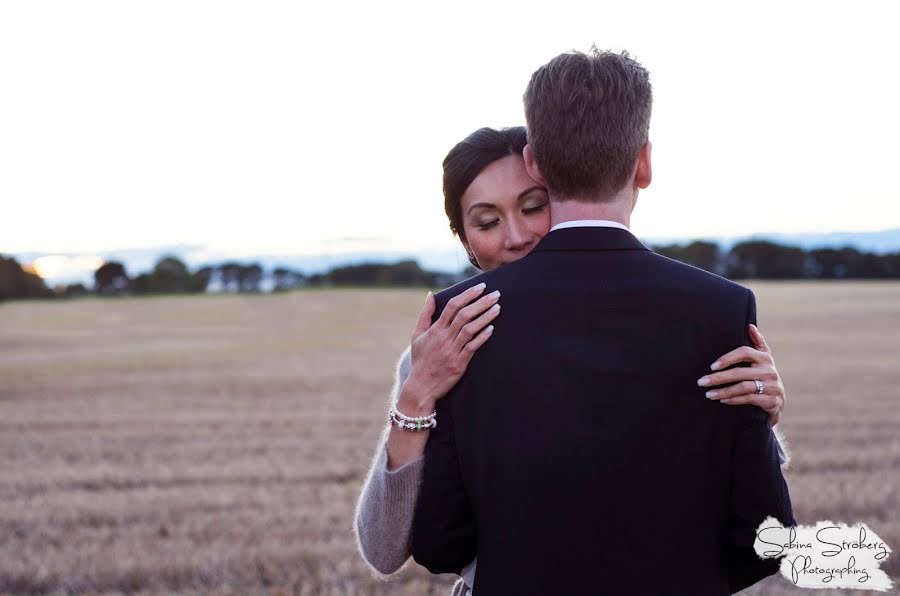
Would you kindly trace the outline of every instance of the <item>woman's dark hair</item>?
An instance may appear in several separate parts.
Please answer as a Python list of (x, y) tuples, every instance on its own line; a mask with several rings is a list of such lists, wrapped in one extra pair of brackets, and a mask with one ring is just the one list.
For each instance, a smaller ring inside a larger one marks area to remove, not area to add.
[[(526, 127), (511, 127), (498, 130), (486, 127), (477, 130), (453, 147), (443, 161), (443, 187), (445, 211), (452, 232), (464, 240), (462, 217), (462, 196), (477, 176), (491, 163), (508, 156), (521, 156), (527, 141)], [(471, 255), (470, 260), (474, 266), (480, 268)]]

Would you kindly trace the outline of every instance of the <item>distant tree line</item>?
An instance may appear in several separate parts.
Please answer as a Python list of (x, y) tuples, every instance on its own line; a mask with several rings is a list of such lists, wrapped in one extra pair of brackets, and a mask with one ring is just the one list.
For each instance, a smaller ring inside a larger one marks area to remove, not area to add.
[[(50, 290), (41, 277), (21, 265), (13, 258), (0, 255), (0, 300), (23, 298), (73, 297), (91, 294), (104, 295), (126, 295), (179, 294), (213, 292), (248, 293), (267, 291), (285, 291), (303, 287), (341, 287), (362, 286), (385, 287), (443, 287), (475, 274), (477, 270), (470, 267), (459, 275), (445, 274), (423, 270), (415, 260), (407, 260), (392, 264), (366, 263), (336, 267), (326, 272), (310, 275), (284, 267), (275, 268), (268, 277), (260, 264), (244, 264), (232, 261), (202, 267), (193, 272), (176, 256), (166, 256), (160, 259), (152, 270), (131, 277), (122, 263), (115, 261), (106, 262), (95, 271), (93, 289), (78, 283)], [(690, 243), (652, 246), (653, 250), (662, 255), (732, 279), (879, 279), (900, 278), (900, 252), (878, 255), (849, 247), (806, 250), (765, 241), (746, 241), (724, 250), (712, 242), (696, 241)]]
[[(250, 293), (263, 291), (265, 272), (259, 264), (243, 264), (236, 262), (228, 262), (217, 265), (203, 267), (192, 273), (178, 257), (166, 256), (159, 261), (152, 271), (130, 278), (121, 262), (107, 262), (94, 273), (94, 291), (100, 295), (117, 295), (126, 293), (139, 295), (214, 292)], [(282, 267), (274, 269), (265, 290), (284, 291), (310, 286), (340, 287), (345, 286), (417, 287), (434, 285), (442, 280), (442, 274), (425, 271), (413, 259), (392, 264), (377, 264), (371, 263), (338, 267), (324, 273), (308, 276), (301, 272)]]
[(16, 259), (0, 255), (0, 301), (4, 300), (24, 298), (40, 298), (53, 296), (53, 292), (47, 288), (41, 277), (22, 268)]
[(765, 241), (747, 241), (736, 244), (727, 251), (723, 250), (715, 243), (697, 241), (684, 245), (668, 245), (651, 247), (658, 253), (731, 279), (875, 279), (900, 278), (900, 252), (881, 255), (865, 252), (849, 247), (806, 250)]
[[(100, 295), (111, 295), (132, 294), (136, 295), (201, 293), (208, 292), (250, 293), (263, 291), (264, 270), (258, 263), (244, 264), (234, 261), (202, 267), (192, 272), (183, 261), (174, 256), (165, 256), (158, 261), (153, 270), (130, 277), (122, 263), (115, 261), (105, 263), (94, 272), (94, 292)], [(269, 291), (285, 291), (306, 285), (307, 275), (285, 268), (275, 268), (272, 273)]]
[(406, 260), (393, 264), (386, 264), (368, 263), (338, 267), (324, 273), (315, 275), (310, 278), (311, 285), (330, 286), (385, 286), (412, 287), (435, 286), (442, 274), (423, 270), (415, 260)]

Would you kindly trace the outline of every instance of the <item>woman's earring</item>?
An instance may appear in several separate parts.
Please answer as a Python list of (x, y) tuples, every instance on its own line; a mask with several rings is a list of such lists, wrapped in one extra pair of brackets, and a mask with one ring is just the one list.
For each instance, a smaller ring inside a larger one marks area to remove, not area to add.
[(476, 268), (480, 270), (481, 270), (481, 268), (478, 263), (473, 252), (472, 253), (471, 251), (467, 253), (470, 263)]

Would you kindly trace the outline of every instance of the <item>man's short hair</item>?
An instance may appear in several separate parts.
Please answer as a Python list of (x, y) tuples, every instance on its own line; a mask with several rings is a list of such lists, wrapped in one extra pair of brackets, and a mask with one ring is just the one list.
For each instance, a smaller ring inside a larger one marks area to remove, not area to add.
[(623, 188), (631, 176), (640, 150), (647, 141), (652, 102), (652, 92), (647, 70), (625, 52), (619, 54), (592, 48), (588, 54), (573, 51), (556, 57), (533, 74), (524, 96), (528, 138), (536, 162), (547, 183), (548, 189), (559, 200), (595, 197), (610, 197)]

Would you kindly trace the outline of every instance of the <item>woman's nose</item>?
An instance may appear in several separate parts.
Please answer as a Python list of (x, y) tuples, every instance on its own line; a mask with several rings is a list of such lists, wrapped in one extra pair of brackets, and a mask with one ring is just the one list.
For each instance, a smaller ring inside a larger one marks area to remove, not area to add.
[(509, 250), (522, 250), (528, 247), (535, 239), (526, 226), (516, 222), (512, 222), (507, 230), (506, 241), (506, 248)]

